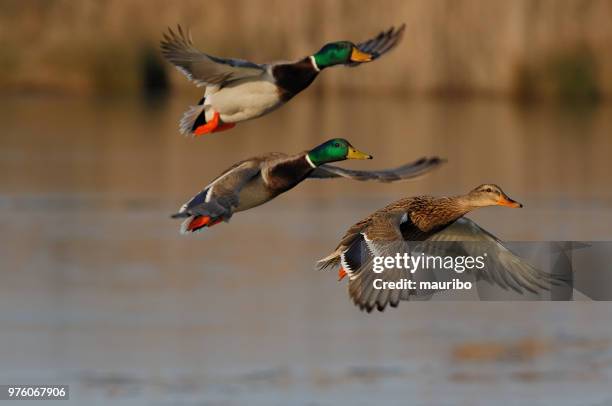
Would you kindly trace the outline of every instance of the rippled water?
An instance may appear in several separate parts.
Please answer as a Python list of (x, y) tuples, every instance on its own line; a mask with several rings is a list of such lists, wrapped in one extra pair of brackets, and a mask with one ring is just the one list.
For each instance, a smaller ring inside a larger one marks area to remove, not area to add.
[[(422, 405), (532, 404), (601, 405), (612, 403), (608, 385), (612, 376), (612, 314), (607, 303), (406, 303), (382, 314), (361, 314), (348, 300), (345, 286), (332, 275), (313, 271), (313, 261), (330, 251), (345, 228), (393, 199), (414, 194), (451, 194), (464, 192), (481, 183), (494, 182), (527, 207), (521, 210), (487, 208), (470, 216), (490, 231), (506, 240), (611, 240), (612, 190), (609, 183), (612, 123), (610, 106), (579, 112), (553, 107), (520, 108), (492, 100), (473, 102), (437, 102), (375, 97), (319, 97), (309, 92), (270, 116), (200, 140), (185, 139), (176, 132), (177, 120), (189, 100), (174, 98), (167, 104), (148, 106), (121, 100), (89, 101), (53, 97), (4, 99), (0, 102), (3, 131), (0, 137), (0, 383), (69, 383), (73, 404), (336, 404), (341, 401), (368, 405), (380, 399)], [(356, 147), (374, 155), (375, 161), (346, 163), (350, 167), (379, 168), (438, 153), (450, 162), (429, 177), (410, 183), (386, 185), (333, 181), (309, 181), (265, 206), (235, 215), (232, 221), (195, 236), (180, 236), (170, 214), (223, 169), (239, 159), (267, 151), (300, 151), (335, 136), (348, 137)]]

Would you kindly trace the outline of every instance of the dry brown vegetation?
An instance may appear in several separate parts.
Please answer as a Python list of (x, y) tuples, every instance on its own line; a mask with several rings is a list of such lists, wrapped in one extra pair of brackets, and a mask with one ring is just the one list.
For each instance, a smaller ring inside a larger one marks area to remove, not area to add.
[[(46, 0), (2, 0), (0, 19), (0, 85), (5, 91), (50, 90), (89, 93), (135, 92), (141, 85), (140, 80), (147, 51), (155, 48), (163, 30), (178, 23), (191, 28), (194, 40), (201, 49), (223, 56), (233, 56), (262, 61), (299, 57), (317, 50), (325, 41), (339, 39), (364, 39), (391, 25), (406, 22), (406, 37), (397, 50), (364, 73), (324, 75), (319, 86), (320, 91), (344, 91), (410, 93), (446, 95), (482, 95), (595, 99), (612, 94), (612, 23), (612, 2), (605, 0), (521, 0), (505, 1), (475, 0), (392, 0), (388, 1), (322, 0), (196, 0), (173, 2), (162, 0)], [(172, 73), (172, 84), (188, 86), (178, 74)]]

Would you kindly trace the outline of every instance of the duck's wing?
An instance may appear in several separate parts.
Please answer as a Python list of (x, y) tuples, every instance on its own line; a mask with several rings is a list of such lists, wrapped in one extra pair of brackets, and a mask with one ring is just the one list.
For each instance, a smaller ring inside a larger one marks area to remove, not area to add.
[(244, 185), (260, 173), (260, 169), (261, 161), (252, 159), (243, 161), (236, 164), (219, 176), (209, 184), (200, 192), (182, 206), (176, 214), (172, 215), (173, 218), (186, 218), (194, 216), (208, 216), (212, 218), (218, 218), (229, 219), (233, 213), (233, 209), (239, 205), (239, 194)]
[[(351, 272), (345, 269), (350, 276), (348, 289), (350, 298), (362, 310), (370, 312), (374, 309), (382, 311), (389, 305), (396, 308), (400, 301), (415, 299), (423, 300), (431, 297), (436, 291), (420, 289), (420, 281), (431, 280), (431, 276), (425, 272), (419, 272), (411, 273), (395, 261), (392, 266), (387, 266), (379, 273), (375, 272), (375, 258), (396, 258), (397, 254), (411, 253), (414, 248), (414, 243), (404, 241), (402, 230), (406, 233), (406, 228), (416, 228), (405, 211), (398, 207), (390, 211), (380, 212), (372, 218), (369, 225), (355, 241), (342, 258), (342, 267), (354, 265)], [(380, 285), (390, 282), (397, 283), (403, 280), (414, 281), (415, 289), (375, 289), (374, 284), (376, 279), (380, 279)]]
[[(471, 220), (466, 218), (460, 218), (448, 227), (432, 235), (425, 243), (425, 251), (427, 255), (436, 255), (441, 256), (448, 255), (448, 250), (456, 251), (474, 257), (487, 254), (485, 266), (482, 270), (474, 270), (477, 279), (482, 279), (506, 289), (512, 289), (519, 293), (527, 291), (537, 294), (544, 290), (550, 290), (552, 285), (563, 285), (569, 282), (563, 275), (551, 275), (536, 268), (505, 247), (499, 239), (479, 226)], [(439, 244), (441, 242), (454, 244)]]
[[(373, 221), (380, 216), (395, 212), (405, 213), (413, 202), (414, 198), (404, 198), (390, 204), (385, 207), (380, 209), (364, 218), (349, 228), (343, 236), (332, 253), (318, 261), (314, 268), (318, 270), (325, 270), (329, 268), (334, 268), (340, 264), (341, 260), (341, 254), (349, 248), (356, 239), (360, 238), (360, 235), (372, 225)], [(395, 238), (395, 230), (391, 229), (392, 234), (391, 238)], [(378, 226), (373, 226), (372, 229), (373, 230)]]
[(342, 177), (360, 181), (367, 181), (372, 180), (380, 182), (391, 182), (417, 178), (427, 173), (445, 163), (446, 161), (437, 157), (425, 157), (416, 161), (394, 168), (376, 171), (363, 171), (346, 169), (331, 165), (325, 164), (318, 167), (311, 172), (309, 178), (325, 179)]
[(370, 312), (375, 308), (381, 311), (389, 304), (395, 308), (401, 300), (408, 300), (409, 296), (420, 292), (396, 289), (374, 289), (374, 279), (381, 279), (385, 281), (398, 281), (405, 277), (404, 270), (387, 268), (383, 273), (374, 273), (373, 262), (375, 257), (395, 256), (395, 253), (407, 251), (406, 243), (403, 239), (400, 225), (407, 218), (399, 206), (397, 210), (389, 211), (382, 209), (372, 214), (349, 229), (333, 253), (317, 262), (317, 269), (341, 267), (341, 274), (346, 273), (349, 277), (348, 291), (351, 299), (360, 309)]
[[(375, 37), (360, 43), (356, 44), (356, 46), (360, 51), (368, 53), (372, 55), (372, 60), (378, 59), (378, 58), (391, 50), (399, 43), (403, 36), (405, 29), (405, 23), (398, 27), (399, 28), (391, 27), (386, 31), (382, 31)], [(349, 62), (346, 66), (354, 67), (359, 65), (362, 63), (354, 62)]]
[[(511, 289), (521, 293), (527, 291), (537, 294), (550, 289), (552, 285), (565, 285), (568, 281), (562, 275), (551, 275), (537, 269), (510, 251), (495, 237), (468, 219), (462, 218), (440, 231), (431, 234), (427, 240), (420, 242), (405, 241), (402, 232), (406, 233), (406, 228), (416, 227), (408, 217), (399, 212), (392, 211), (385, 213), (380, 213), (369, 219), (368, 225), (353, 239), (349, 245), (338, 252), (340, 264), (349, 276), (349, 296), (360, 309), (370, 312), (374, 309), (381, 311), (388, 305), (396, 307), (401, 300), (425, 299), (430, 297), (438, 291), (419, 289), (420, 282), (437, 280), (431, 270), (418, 268), (414, 273), (395, 264), (379, 273), (374, 272), (375, 257), (394, 257), (398, 254), (434, 256), (444, 257), (451, 256), (468, 256), (476, 257), (488, 253), (484, 269), (474, 271), (477, 279), (481, 279), (506, 289)], [(379, 278), (381, 283), (408, 280), (415, 282), (416, 289), (376, 289), (373, 282)]]
[(160, 43), (162, 54), (184, 74), (198, 86), (223, 86), (235, 80), (258, 77), (266, 75), (266, 66), (243, 60), (217, 57), (201, 52), (194, 47), (190, 34), (185, 32), (179, 24), (176, 31), (169, 28), (167, 33), (163, 34), (163, 39)]

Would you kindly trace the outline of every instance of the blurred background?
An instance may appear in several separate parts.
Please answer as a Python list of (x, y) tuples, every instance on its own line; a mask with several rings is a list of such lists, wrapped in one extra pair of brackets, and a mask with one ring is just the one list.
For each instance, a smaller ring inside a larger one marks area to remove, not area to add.
[[(333, 274), (313, 271), (314, 261), (330, 252), (347, 227), (392, 200), (415, 194), (458, 194), (486, 181), (498, 184), (525, 209), (487, 208), (469, 216), (504, 240), (610, 240), (612, 219), (612, 136), (612, 24), (612, 2), (605, 0), (564, 0), (256, 1), (72, 1), (0, 0), (0, 320), (0, 384), (70, 384), (72, 404), (312, 404), (369, 404), (382, 399), (419, 405), (484, 405), (493, 403), (543, 405), (606, 405), (612, 403), (609, 386), (612, 375), (612, 314), (607, 303), (405, 303), (382, 314), (362, 314), (348, 299), (346, 288)], [(392, 53), (359, 69), (327, 69), (313, 85), (280, 110), (226, 132), (194, 140), (180, 136), (177, 125), (183, 111), (201, 97), (200, 91), (160, 58), (157, 43), (168, 26), (190, 27), (196, 47), (215, 55), (264, 61), (299, 58), (317, 51), (325, 42), (342, 39), (361, 41), (404, 21), (408, 26), (403, 40)], [(298, 152), (335, 136), (347, 137), (356, 147), (375, 156), (373, 161), (342, 164), (348, 167), (371, 169), (398, 165), (427, 154), (448, 158), (447, 165), (419, 181), (388, 185), (312, 180), (266, 205), (235, 216), (231, 221), (194, 236), (181, 236), (170, 214), (234, 161), (268, 151)]]

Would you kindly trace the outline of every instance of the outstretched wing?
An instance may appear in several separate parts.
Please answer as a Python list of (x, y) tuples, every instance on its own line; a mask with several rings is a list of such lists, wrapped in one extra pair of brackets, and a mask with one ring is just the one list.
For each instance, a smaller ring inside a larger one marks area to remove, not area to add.
[(377, 171), (363, 171), (346, 169), (326, 164), (318, 167), (311, 172), (308, 178), (334, 178), (343, 177), (361, 181), (365, 181), (372, 180), (382, 182), (391, 182), (415, 178), (424, 175), (447, 161), (436, 157), (422, 158), (414, 162), (406, 164), (396, 168)]
[(444, 257), (468, 256), (477, 257), (487, 253), (486, 265), (483, 269), (472, 271), (477, 279), (481, 279), (505, 289), (511, 289), (519, 293), (530, 292), (536, 294), (550, 290), (554, 286), (568, 286), (568, 279), (563, 275), (552, 275), (537, 269), (505, 247), (501, 241), (469, 219), (461, 218), (446, 228), (433, 234), (423, 242), (405, 241), (401, 229), (403, 223), (409, 223), (408, 217), (397, 213), (384, 213), (369, 220), (369, 224), (351, 244), (340, 252), (340, 263), (350, 277), (348, 289), (350, 298), (362, 310), (371, 311), (375, 308), (382, 312), (388, 304), (394, 307), (402, 300), (424, 299), (432, 296), (437, 290), (407, 289), (375, 289), (374, 280), (379, 279), (383, 282), (397, 282), (403, 280), (413, 280), (416, 287), (420, 286), (420, 281), (432, 281), (437, 279), (435, 274), (425, 269), (419, 269), (411, 273), (402, 268), (388, 267), (381, 273), (374, 272), (374, 257), (395, 257), (397, 253), (402, 254)]
[(341, 254), (341, 261), (343, 268), (349, 276), (348, 293), (353, 302), (362, 310), (370, 312), (375, 308), (382, 312), (388, 304), (395, 308), (401, 300), (409, 300), (410, 296), (417, 296), (430, 295), (430, 292), (422, 292), (417, 290), (397, 289), (375, 289), (374, 284), (375, 278), (387, 282), (397, 282), (403, 279), (412, 279), (419, 278), (419, 274), (412, 275), (399, 268), (393, 267), (388, 267), (381, 273), (374, 272), (374, 264), (375, 258), (393, 257), (398, 253), (408, 252), (409, 248), (407, 242), (402, 237), (400, 226), (406, 217), (400, 212), (377, 213), (377, 214), (370, 218), (368, 225), (346, 250)]
[(538, 269), (519, 257), (503, 245), (501, 241), (493, 235), (480, 227), (470, 219), (460, 218), (447, 228), (431, 236), (427, 241), (427, 246), (426, 250), (428, 255), (449, 255), (444, 252), (437, 252), (436, 249), (447, 251), (449, 244), (434, 244), (440, 242), (454, 243), (455, 249), (474, 257), (487, 253), (486, 265), (484, 269), (476, 271), (476, 277), (497, 285), (505, 289), (511, 289), (522, 294), (525, 290), (537, 294), (544, 290), (550, 290), (552, 285), (562, 285), (568, 283), (563, 277), (549, 274)]
[[(377, 59), (395, 47), (400, 41), (405, 30), (405, 24), (403, 24), (397, 28), (393, 27), (380, 33), (375, 37), (363, 42), (356, 44), (356, 46), (360, 51), (368, 53), (372, 55), (372, 60)], [(346, 66), (354, 67), (361, 64), (357, 62), (349, 62)]]
[(167, 33), (163, 34), (163, 39), (160, 43), (162, 54), (184, 74), (198, 86), (207, 86), (211, 85), (222, 86), (232, 81), (261, 76), (266, 73), (266, 65), (261, 65), (244, 60), (217, 57), (200, 52), (194, 47), (189, 33), (185, 33), (179, 24), (176, 32), (169, 28)]

